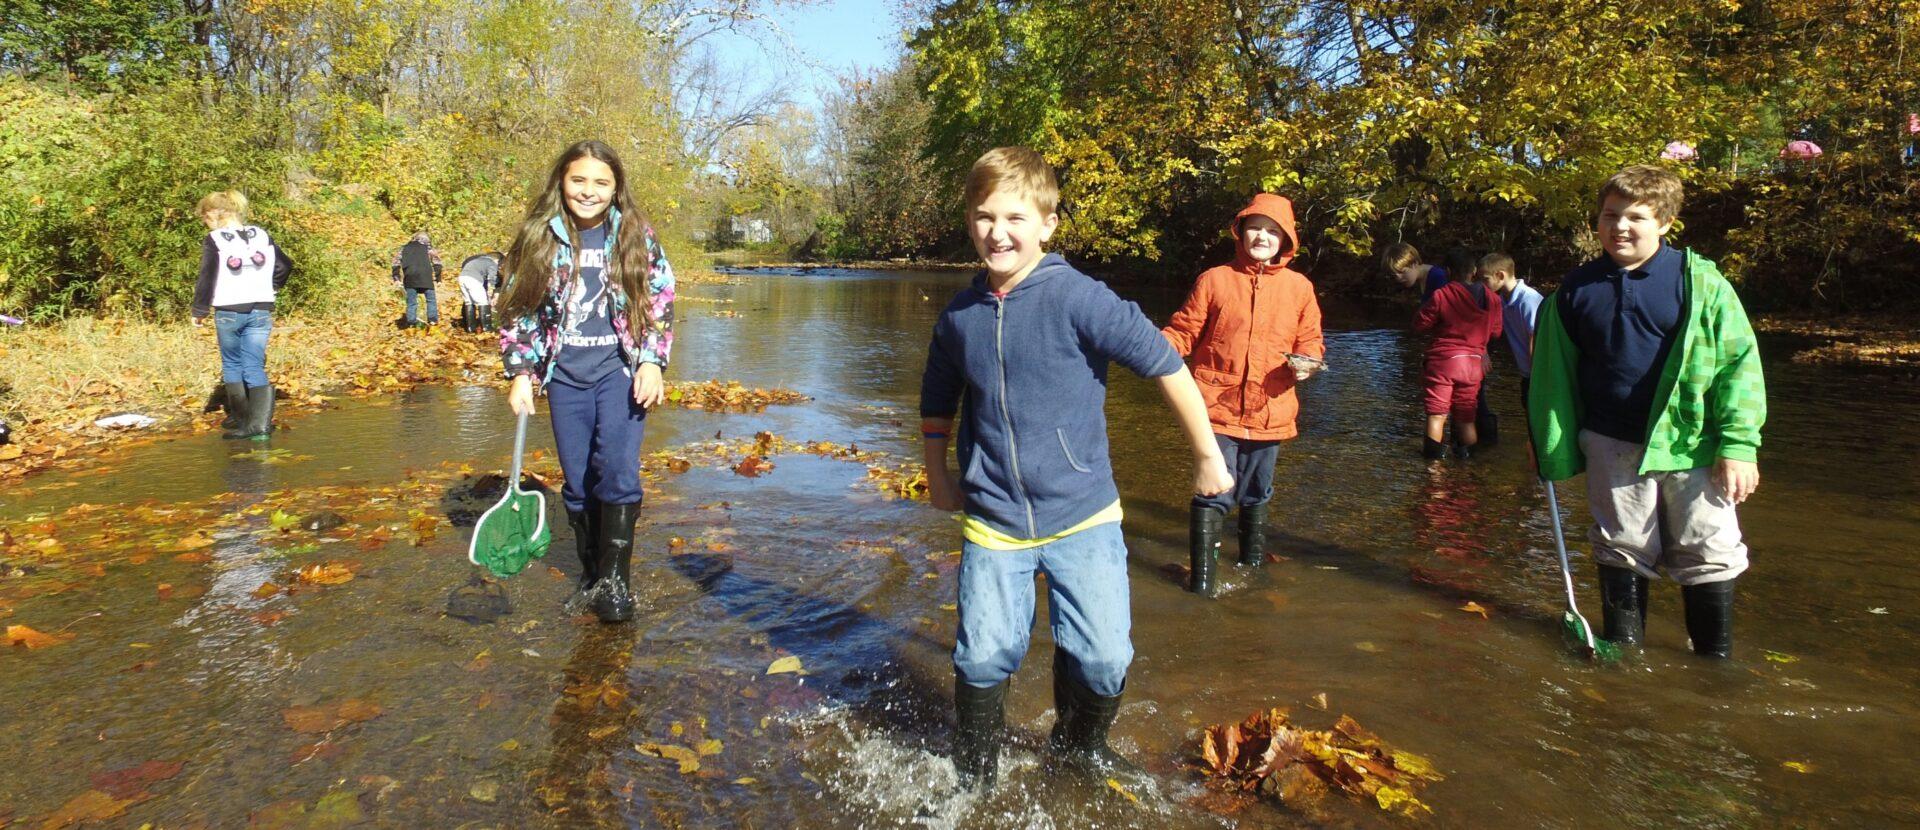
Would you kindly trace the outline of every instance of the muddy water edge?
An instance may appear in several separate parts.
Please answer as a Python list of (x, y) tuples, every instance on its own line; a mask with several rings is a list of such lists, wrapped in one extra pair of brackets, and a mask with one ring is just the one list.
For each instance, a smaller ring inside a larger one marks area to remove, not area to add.
[[(1796, 367), (1767, 347), (1770, 406), (1760, 492), (1741, 512), (1756, 564), (1741, 582), (1733, 662), (1709, 663), (1687, 655), (1676, 587), (1656, 585), (1645, 654), (1623, 666), (1596, 668), (1571, 659), (1558, 641), (1558, 578), (1544, 500), (1515, 442), (1466, 463), (1418, 460), (1418, 345), (1404, 335), (1406, 309), (1328, 305), (1330, 371), (1305, 386), (1302, 436), (1280, 451), (1273, 549), (1286, 558), (1256, 573), (1228, 572), (1220, 600), (1195, 600), (1165, 568), (1185, 563), (1187, 457), (1152, 386), (1116, 371), (1107, 408), (1131, 554), (1136, 658), (1115, 743), (1157, 775), (1122, 792), (1047, 775), (1036, 752), (1052, 719), (1045, 624), (1011, 690), (1006, 785), (984, 799), (957, 792), (946, 762), (958, 525), (919, 503), (888, 498), (869, 471), (917, 462), (917, 386), (931, 321), (966, 275), (816, 270), (744, 273), (684, 301), (674, 375), (795, 388), (814, 400), (746, 414), (665, 409), (648, 423), (648, 499), (633, 571), (643, 610), (632, 627), (604, 627), (560, 610), (577, 568), (563, 523), (548, 558), (506, 584), (511, 612), (487, 625), (446, 616), (448, 594), (469, 580), (464, 539), (504, 464), (513, 424), (495, 388), (428, 388), (303, 416), (263, 447), (198, 436), (154, 443), (94, 469), (43, 475), (0, 495), (0, 621), (50, 635), (39, 647), (0, 649), (0, 826), (92, 818), (128, 826), (234, 826), (1033, 827), (1393, 826), (1405, 822), (1336, 797), (1314, 813), (1255, 806), (1223, 819), (1190, 805), (1200, 790), (1183, 767), (1201, 727), (1278, 705), (1317, 729), (1344, 713), (1447, 775), (1420, 793), (1440, 827), (1858, 827), (1920, 824), (1920, 701), (1920, 574), (1920, 386)], [(1578, 481), (1561, 489), (1585, 609), (1599, 621)], [(1518, 434), (1515, 373), (1500, 355), (1490, 398)], [(554, 470), (549, 432), (536, 420), (534, 470)], [(752, 477), (731, 469), (747, 455), (770, 448), (772, 468)], [(1179, 297), (1153, 293), (1138, 299), (1160, 320)]]

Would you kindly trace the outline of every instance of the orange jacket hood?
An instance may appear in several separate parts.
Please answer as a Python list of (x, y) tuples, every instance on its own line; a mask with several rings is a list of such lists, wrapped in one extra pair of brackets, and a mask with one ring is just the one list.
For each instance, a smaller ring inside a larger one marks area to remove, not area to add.
[[(1285, 268), (1298, 251), (1299, 245), (1293, 207), (1290, 201), (1284, 197), (1269, 193), (1259, 193), (1254, 196), (1248, 205), (1236, 214), (1232, 221), (1230, 230), (1236, 242), (1236, 268), (1248, 272), (1258, 272), (1265, 269)], [(1242, 236), (1242, 223), (1249, 216), (1261, 216), (1269, 219), (1279, 226), (1284, 238), (1281, 251), (1265, 264), (1258, 263), (1248, 254), (1245, 241)]]

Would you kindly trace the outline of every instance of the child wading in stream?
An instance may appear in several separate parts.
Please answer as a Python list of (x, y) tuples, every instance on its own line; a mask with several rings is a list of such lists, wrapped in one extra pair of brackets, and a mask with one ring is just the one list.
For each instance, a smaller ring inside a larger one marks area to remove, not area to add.
[[(978, 159), (964, 182), (969, 235), (986, 268), (942, 310), (935, 326), (922, 381), (921, 410), (930, 500), (937, 509), (964, 511), (955, 662), (955, 766), (968, 786), (990, 786), (996, 777), (1008, 680), (1025, 657), (1035, 614), (1035, 572), (1045, 573), (1055, 650), (1053, 672), (1056, 718), (1048, 750), (1074, 768), (1098, 775), (1129, 765), (1107, 745), (1131, 661), (1129, 590), (1121, 507), (1110, 464), (1104, 410), (1109, 362), (1155, 380), (1174, 410), (1196, 458), (1194, 493), (1210, 497), (1229, 490), (1233, 482), (1207, 424), (1206, 405), (1181, 359), (1137, 306), (1042, 249), (1057, 225), (1058, 188), (1052, 171), (1038, 153), (1026, 148), (997, 148)], [(957, 482), (946, 463), (951, 434), (963, 472)]]
[(1215, 496), (1193, 498), (1190, 509), (1191, 591), (1211, 598), (1216, 592), (1215, 570), (1226, 513), (1238, 507), (1239, 563), (1253, 568), (1262, 564), (1274, 468), (1280, 442), (1295, 437), (1299, 403), (1294, 387), (1314, 372), (1307, 361), (1289, 361), (1289, 352), (1318, 360), (1324, 356), (1320, 309), (1308, 278), (1286, 267), (1299, 247), (1291, 201), (1263, 192), (1235, 216), (1231, 229), (1237, 244), (1235, 262), (1202, 272), (1186, 301), (1162, 332), (1176, 350), (1191, 359), (1192, 374), (1205, 399), (1213, 436), (1235, 478), (1235, 488)]
[(638, 460), (647, 410), (664, 399), (663, 375), (672, 343), (674, 275), (652, 228), (635, 207), (621, 161), (607, 144), (590, 140), (570, 145), (554, 163), (543, 191), (529, 207), (513, 241), (503, 269), (506, 281), (497, 305), (504, 323), (499, 336), (505, 371), (513, 379), (507, 402), (515, 414), (531, 413), (536, 385), (547, 394), (553, 431), (565, 479), (562, 497), (583, 566), (571, 608), (589, 604), (603, 622), (630, 621), (635, 606), (629, 584), (634, 529), (642, 497)]
[(201, 325), (210, 313), (214, 318), (221, 360), (225, 399), (224, 438), (264, 439), (271, 433), (274, 393), (266, 373), (265, 360), (277, 290), (283, 288), (293, 266), (289, 258), (275, 246), (264, 229), (245, 223), (248, 201), (240, 191), (217, 191), (206, 196), (197, 204), (197, 213), (210, 230), (202, 244), (202, 255), (191, 310), (194, 325)]
[(1757, 458), (1766, 411), (1765, 385), (1757, 341), (1735, 288), (1709, 259), (1664, 242), (1682, 204), (1683, 183), (1660, 166), (1634, 165), (1617, 173), (1602, 186), (1597, 201), (1596, 231), (1605, 254), (1569, 272), (1540, 308), (1527, 406), (1541, 476), (1555, 482), (1585, 472), (1607, 641), (1633, 645), (1643, 638), (1649, 580), (1663, 576), (1681, 584), (1686, 628), (1695, 653), (1720, 658), (1731, 656), (1734, 584), (1750, 563), (1735, 509), (1760, 486)]

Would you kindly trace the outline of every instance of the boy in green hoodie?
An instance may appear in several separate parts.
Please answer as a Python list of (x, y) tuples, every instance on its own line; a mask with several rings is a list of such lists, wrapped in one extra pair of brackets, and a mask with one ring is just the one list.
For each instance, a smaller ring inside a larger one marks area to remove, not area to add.
[(1599, 192), (1596, 230), (1605, 255), (1572, 270), (1541, 308), (1528, 401), (1529, 417), (1540, 473), (1551, 482), (1587, 472), (1588, 498), (1594, 521), (1590, 536), (1599, 572), (1605, 639), (1637, 644), (1643, 636), (1649, 578), (1665, 575), (1682, 585), (1687, 631), (1697, 654), (1729, 657), (1734, 583), (1749, 563), (1734, 509), (1759, 486), (1757, 456), (1765, 414), (1764, 382), (1754, 334), (1735, 289), (1704, 256), (1669, 246), (1662, 240), (1680, 209), (1683, 185), (1673, 173), (1660, 167), (1636, 164), (1612, 176)]

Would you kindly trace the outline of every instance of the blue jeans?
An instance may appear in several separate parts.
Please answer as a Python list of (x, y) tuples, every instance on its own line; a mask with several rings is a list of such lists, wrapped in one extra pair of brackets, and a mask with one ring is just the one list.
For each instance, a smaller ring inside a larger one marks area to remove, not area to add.
[(971, 686), (985, 688), (1004, 681), (1017, 670), (1028, 648), (1035, 615), (1035, 571), (1046, 573), (1049, 596), (1049, 622), (1056, 646), (1071, 658), (1067, 662), (1081, 683), (1103, 697), (1120, 694), (1134, 653), (1130, 640), (1130, 596), (1124, 539), (1119, 522), (1098, 525), (1041, 547), (1012, 551), (988, 549), (967, 541), (963, 547), (958, 596), (959, 625), (953, 659), (957, 676)]
[(602, 504), (638, 504), (643, 498), (639, 473), (639, 456), (644, 433), (646, 410), (633, 401), (633, 377), (623, 370), (611, 372), (590, 388), (580, 388), (556, 381), (546, 386), (555, 441), (565, 479), (561, 499), (569, 511), (585, 510), (590, 500)]
[(1232, 489), (1212, 497), (1195, 496), (1191, 502), (1195, 506), (1214, 508), (1224, 514), (1230, 512), (1235, 506), (1248, 507), (1260, 505), (1270, 500), (1273, 492), (1273, 474), (1280, 441), (1243, 439), (1216, 434), (1215, 438), (1227, 467), (1234, 477), (1234, 485)]
[(438, 324), (438, 310), (436, 292), (434, 288), (418, 289), (408, 287), (404, 289), (406, 302), (405, 317), (408, 324), (414, 324), (418, 322), (417, 305), (420, 295), (424, 294), (427, 318), (429, 324)]
[(269, 382), (265, 370), (266, 349), (272, 326), (271, 312), (263, 310), (244, 312), (215, 310), (214, 314), (218, 346), (221, 358), (223, 383), (243, 382), (248, 387), (268, 386)]

